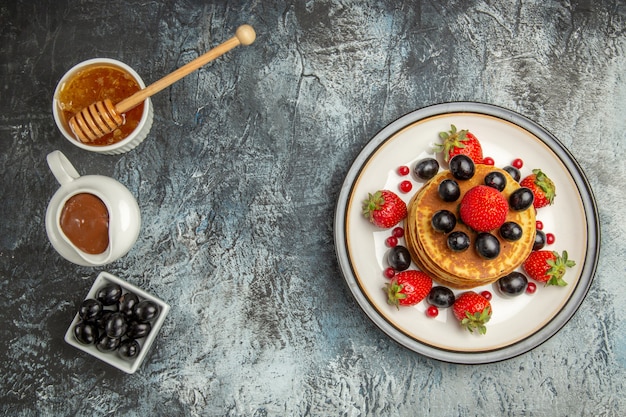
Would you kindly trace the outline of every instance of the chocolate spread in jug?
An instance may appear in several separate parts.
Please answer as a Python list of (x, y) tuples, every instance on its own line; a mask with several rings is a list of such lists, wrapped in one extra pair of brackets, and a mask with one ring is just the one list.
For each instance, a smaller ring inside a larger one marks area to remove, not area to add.
[(105, 204), (95, 195), (88, 193), (81, 193), (75, 195), (68, 199), (63, 208), (60, 219), (60, 226), (63, 232), (67, 237), (77, 248), (86, 253), (91, 254), (98, 254), (102, 253), (107, 249), (109, 242), (108, 232), (109, 214)]

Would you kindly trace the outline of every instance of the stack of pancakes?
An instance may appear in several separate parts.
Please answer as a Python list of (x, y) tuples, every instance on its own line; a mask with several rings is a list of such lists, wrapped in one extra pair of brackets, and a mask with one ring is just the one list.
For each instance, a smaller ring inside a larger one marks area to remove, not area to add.
[[(489, 172), (498, 171), (505, 176), (507, 183), (502, 193), (508, 202), (510, 194), (521, 186), (504, 170), (488, 165), (476, 164), (474, 176), (468, 180), (456, 180), (448, 170), (439, 173), (423, 186), (413, 197), (409, 203), (405, 229), (406, 243), (412, 258), (419, 268), (428, 273), (438, 282), (452, 288), (465, 289), (488, 284), (510, 273), (523, 263), (531, 251), (534, 243), (536, 227), (535, 218), (535, 210), (532, 205), (527, 210), (517, 211), (509, 209), (506, 221), (516, 222), (523, 230), (522, 236), (519, 240), (511, 242), (503, 239), (497, 229), (490, 232), (500, 241), (500, 253), (495, 259), (487, 260), (480, 256), (474, 246), (477, 233), (461, 222), (458, 213), (458, 206), (468, 190), (477, 185), (484, 185), (484, 178)], [(470, 247), (462, 252), (453, 252), (447, 245), (447, 234), (435, 231), (430, 223), (434, 213), (443, 209), (448, 210), (457, 216), (457, 225), (453, 231), (464, 231), (470, 238)], [(445, 202), (439, 197), (438, 190), (439, 184), (446, 179), (454, 179), (459, 185), (462, 194), (456, 202)]]

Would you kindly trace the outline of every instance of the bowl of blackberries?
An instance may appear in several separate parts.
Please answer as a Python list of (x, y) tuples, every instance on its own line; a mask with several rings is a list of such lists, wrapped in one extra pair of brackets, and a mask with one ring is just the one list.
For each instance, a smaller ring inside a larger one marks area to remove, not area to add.
[(65, 342), (127, 373), (134, 373), (140, 366), (161, 327), (170, 308), (167, 303), (135, 286), (107, 272), (101, 272), (97, 277), (88, 294), (79, 306), (78, 312), (65, 335)]

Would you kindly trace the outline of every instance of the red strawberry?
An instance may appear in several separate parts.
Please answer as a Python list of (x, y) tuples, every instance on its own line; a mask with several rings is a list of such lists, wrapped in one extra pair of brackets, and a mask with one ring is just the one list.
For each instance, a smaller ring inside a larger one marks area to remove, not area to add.
[(492, 312), (490, 302), (483, 296), (473, 291), (467, 291), (458, 296), (453, 305), (453, 313), (463, 327), (472, 332), (476, 329), (481, 334), (486, 334), (486, 329), (485, 324), (490, 320)]
[(442, 142), (436, 145), (437, 151), (443, 151), (445, 161), (449, 161), (454, 156), (458, 154), (463, 154), (468, 156), (473, 160), (475, 164), (483, 164), (483, 154), (481, 145), (478, 139), (471, 133), (467, 130), (463, 130), (457, 131), (456, 125), (451, 125), (451, 130), (448, 132), (440, 132), (439, 137), (441, 138)]
[(563, 279), (567, 268), (575, 266), (575, 262), (568, 259), (568, 254), (564, 250), (561, 256), (556, 252), (545, 250), (540, 250), (531, 252), (531, 253), (522, 265), (528, 276), (536, 281), (543, 282), (547, 285), (551, 285), (564, 286), (568, 284)]
[(432, 280), (425, 272), (414, 270), (405, 270), (395, 275), (392, 281), (386, 284), (383, 289), (387, 294), (388, 298), (387, 301), (390, 305), (394, 305), (399, 309), (400, 306), (409, 306), (417, 304), (425, 298), (429, 293), (432, 287)]
[(492, 187), (484, 185), (478, 185), (467, 191), (463, 197), (459, 206), (459, 213), (462, 221), (468, 226), (474, 230), (480, 232), (488, 232), (500, 227), (506, 220), (507, 213), (509, 208), (507, 200), (499, 191)]
[(394, 226), (404, 219), (407, 215), (407, 210), (406, 203), (396, 194), (391, 191), (385, 190), (380, 190), (373, 194), (368, 194), (368, 198), (363, 203), (363, 214), (375, 225), (382, 228), (389, 228)]
[(552, 204), (555, 197), (555, 186), (552, 180), (539, 169), (534, 169), (532, 174), (524, 178), (520, 183), (521, 186), (528, 188), (533, 192), (534, 196), (533, 205), (536, 209), (547, 206)]

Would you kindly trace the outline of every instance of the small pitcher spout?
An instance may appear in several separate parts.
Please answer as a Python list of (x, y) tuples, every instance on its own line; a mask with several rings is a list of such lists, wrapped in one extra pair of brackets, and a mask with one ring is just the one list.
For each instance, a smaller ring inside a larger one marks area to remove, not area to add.
[(113, 250), (110, 243), (107, 248), (103, 253), (97, 254), (89, 254), (77, 248), (75, 248), (76, 253), (84, 260), (88, 263), (92, 265), (97, 266), (103, 265), (111, 262)]

